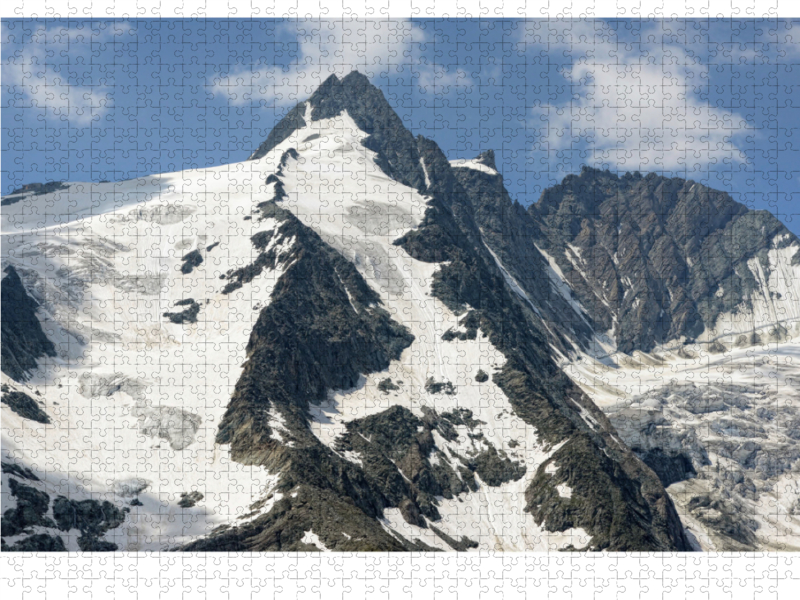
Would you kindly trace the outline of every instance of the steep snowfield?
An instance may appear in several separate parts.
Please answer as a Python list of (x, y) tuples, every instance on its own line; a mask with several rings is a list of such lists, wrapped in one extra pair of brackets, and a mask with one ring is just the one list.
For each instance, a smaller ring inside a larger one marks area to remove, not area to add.
[[(249, 333), (281, 270), (267, 271), (235, 293), (222, 295), (220, 275), (252, 260), (251, 234), (273, 227), (275, 222), (246, 220), (256, 204), (273, 194), (259, 163), (242, 163), (105, 184), (71, 184), (68, 189), (41, 196), (27, 195), (20, 201), (2, 208), (2, 266), (14, 265), (30, 294), (41, 304), (39, 314), (45, 331), (57, 346), (59, 357), (41, 362), (43, 366), (25, 386), (3, 377), (3, 382), (40, 400), (54, 423), (46, 426), (23, 419), (2, 405), (2, 458), (28, 466), (43, 480), (39, 485), (53, 500), (60, 494), (75, 499), (107, 499), (125, 507), (136, 496), (143, 506), (133, 506), (123, 525), (108, 532), (105, 538), (129, 550), (161, 549), (201, 535), (217, 525), (235, 521), (275, 480), (262, 469), (231, 462), (228, 449), (214, 444), (217, 426), (239, 375)], [(189, 306), (174, 303), (191, 299), (199, 305), (196, 323), (172, 323), (163, 313), (182, 313)], [(178, 506), (181, 494), (197, 490), (205, 496), (191, 508)], [(183, 256), (197, 250), (204, 261), (185, 274)], [(11, 504), (7, 475), (3, 476), (3, 507)]]
[[(260, 160), (272, 169), (290, 148), (298, 150), (298, 159), (289, 158), (281, 173), (287, 197), (280, 203), (353, 263), (396, 320), (409, 327), (416, 340), (388, 370), (363, 377), (355, 390), (333, 390), (324, 404), (312, 407), (312, 431), (330, 448), (344, 429), (344, 423), (402, 405), (421, 418), (423, 406), (442, 412), (456, 408), (469, 409), (480, 423), (476, 428), (490, 444), (526, 466), (526, 474), (520, 480), (493, 487), (482, 484), (477, 493), (463, 494), (454, 500), (438, 499), (443, 520), (433, 525), (457, 540), (464, 534), (479, 543), (482, 549), (547, 550), (572, 544), (582, 548), (590, 539), (581, 529), (555, 534), (544, 532), (524, 509), (524, 492), (539, 466), (550, 454), (538, 444), (535, 430), (516, 417), (504, 393), (490, 380), (477, 384), (474, 379), (480, 369), (490, 376), (506, 360), (479, 331), (476, 340), (442, 340), (446, 330), (459, 331), (461, 320), (430, 294), (430, 284), (438, 266), (414, 260), (393, 242), (421, 222), (428, 198), (386, 176), (375, 163), (376, 154), (360, 145), (366, 136), (345, 112), (337, 117), (312, 122), (308, 112), (305, 128), (298, 130)], [(446, 550), (450, 548), (430, 531), (405, 523), (398, 511), (389, 510), (384, 515), (394, 529)], [(455, 443), (437, 437), (437, 445), (456, 467), (459, 463), (448, 450), (460, 452), (481, 447), (463, 430)], [(456, 387), (456, 394), (429, 394), (424, 385), (431, 378), (437, 382), (450, 382)], [(378, 383), (388, 377), (401, 388), (385, 394), (378, 391)], [(344, 457), (358, 462), (358, 455)]]

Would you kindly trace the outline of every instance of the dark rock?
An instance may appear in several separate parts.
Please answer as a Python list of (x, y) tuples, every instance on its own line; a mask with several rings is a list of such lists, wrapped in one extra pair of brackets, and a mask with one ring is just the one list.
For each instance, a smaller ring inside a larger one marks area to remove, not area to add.
[(398, 385), (394, 384), (390, 378), (382, 379), (378, 384), (378, 390), (385, 394), (387, 394), (393, 391), (399, 390), (400, 388)]
[(457, 339), (461, 341), (472, 340), (476, 339), (479, 323), (476, 312), (470, 311), (461, 321), (460, 325), (465, 327), (466, 331), (455, 331), (450, 327), (442, 336), (443, 341), (451, 341)]
[[(406, 328), (394, 322), (380, 305), (380, 298), (366, 283), (352, 264), (331, 248), (287, 211), (282, 211), (283, 224), (281, 235), (296, 237), (296, 245), (290, 256), (291, 264), (275, 284), (270, 304), (262, 310), (248, 343), (248, 359), (217, 436), (218, 443), (232, 443), (235, 456), (240, 446), (235, 440), (241, 424), (263, 413), (263, 407), (272, 405), (307, 407), (308, 403), (324, 400), (327, 389), (348, 389), (357, 384), (360, 374), (383, 370), (414, 340)], [(269, 428), (260, 416), (247, 429), (257, 439), (269, 439)], [(252, 437), (241, 447), (248, 455), (254, 448)]]
[[(474, 218), (474, 226), (479, 229), (482, 241), (491, 249), (493, 255), (485, 256), (486, 260), (494, 262), (494, 256), (502, 263), (508, 277), (512, 277), (525, 297), (525, 309), (533, 310), (537, 316), (547, 322), (556, 334), (549, 334), (555, 346), (567, 354), (573, 345), (557, 334), (563, 331), (580, 346), (587, 347), (599, 324), (590, 317), (575, 310), (568, 300), (552, 284), (549, 264), (539, 249), (543, 235), (540, 222), (535, 219), (520, 205), (512, 200), (504, 186), (502, 177), (466, 167), (452, 169), (459, 186), (450, 192)], [(605, 307), (598, 301), (600, 311)]]
[(46, 515), (50, 501), (49, 495), (30, 486), (20, 483), (13, 476), (9, 481), (11, 496), (15, 497), (17, 504), (15, 508), (6, 510), (2, 516), (2, 537), (12, 536), (27, 532), (28, 528), (32, 526), (55, 527), (53, 521)]
[(199, 250), (193, 250), (182, 257), (183, 264), (181, 267), (181, 272), (184, 274), (188, 274), (192, 272), (194, 268), (198, 266), (203, 263), (203, 258)]
[(107, 531), (119, 527), (124, 521), (127, 509), (120, 509), (110, 502), (89, 499), (81, 501), (70, 500), (63, 496), (58, 496), (53, 503), (53, 514), (59, 530), (64, 531), (75, 529), (81, 530), (81, 535), (78, 540), (78, 545), (82, 551), (112, 551), (117, 549), (117, 545), (100, 539)]
[[(555, 483), (540, 470), (526, 493), (527, 509), (548, 531), (562, 531), (570, 527), (583, 527), (592, 537), (592, 547), (621, 549), (690, 549), (690, 545), (674, 507), (657, 476), (630, 451), (613, 440), (613, 427), (599, 409), (593, 405), (556, 365), (549, 353), (550, 345), (567, 349), (571, 344), (548, 332), (527, 300), (512, 295), (499, 266), (484, 245), (470, 193), (461, 182), (462, 173), (484, 175), (486, 185), (501, 178), (469, 169), (455, 169), (458, 177), (447, 174), (449, 166), (433, 142), (417, 140), (427, 167), (437, 173), (429, 192), (433, 196), (421, 225), (395, 242), (414, 258), (427, 262), (447, 262), (434, 276), (433, 294), (458, 314), (469, 308), (477, 312), (481, 330), (508, 359), (494, 380), (509, 399), (516, 415), (536, 429), (542, 442), (550, 444), (566, 441), (554, 454), (554, 461), (570, 464), (572, 500), (566, 504), (555, 489)], [(599, 425), (591, 428), (580, 415), (578, 406), (589, 412)], [(576, 331), (583, 331), (587, 341), (593, 333), (589, 323), (575, 322)], [(543, 257), (539, 253), (540, 274), (549, 279)], [(536, 221), (528, 221), (526, 231), (534, 232)], [(494, 197), (503, 198), (499, 187)]]
[(44, 356), (56, 357), (56, 348), (45, 334), (35, 313), (40, 304), (28, 295), (14, 267), (8, 266), (5, 270), (6, 276), (2, 281), (0, 295), (1, 299), (2, 333), (2, 371), (16, 381), (26, 381), (30, 376), (30, 372), (38, 367), (37, 359)]
[(361, 511), (348, 499), (329, 489), (302, 485), (295, 490), (296, 496), (287, 495), (276, 503), (268, 513), (237, 527), (219, 529), (204, 537), (183, 546), (180, 550), (191, 551), (272, 551), (276, 552), (317, 550), (301, 543), (305, 531), (313, 530), (327, 548), (334, 551), (419, 551), (423, 548), (383, 529), (374, 518)]
[[(619, 349), (629, 353), (636, 349), (650, 351), (655, 345), (684, 336), (692, 340), (713, 324), (722, 312), (732, 312), (742, 303), (747, 306), (757, 282), (746, 262), (757, 257), (768, 271), (766, 254), (776, 236), (787, 236), (784, 245), (798, 241), (770, 212), (749, 210), (726, 194), (688, 180), (651, 175), (618, 177), (607, 171), (584, 168), (580, 175), (566, 177), (562, 183), (545, 191), (539, 201), (527, 210), (540, 227), (539, 244), (553, 255), (578, 298), (600, 330), (610, 329), (613, 315), (619, 323), (615, 333)], [(580, 250), (581, 275), (567, 257), (570, 245)], [(760, 341), (744, 340), (751, 345)]]
[(193, 299), (190, 298), (174, 302), (175, 306), (188, 306), (183, 311), (177, 312), (167, 312), (163, 313), (163, 316), (169, 319), (172, 323), (178, 324), (191, 323), (196, 323), (200, 309), (200, 305)]
[(66, 189), (70, 186), (61, 181), (52, 181), (45, 183), (34, 183), (26, 184), (11, 192), (11, 194), (23, 194), (33, 192), (33, 195), (42, 195), (63, 189)]
[(293, 132), (306, 126), (304, 118), (305, 108), (305, 103), (300, 103), (293, 108), (273, 129), (267, 138), (256, 150), (250, 157), (250, 160), (256, 160), (266, 156), (273, 149), (290, 136)]
[(707, 351), (711, 353), (718, 354), (724, 353), (728, 351), (727, 347), (719, 341), (714, 341), (708, 345)]
[(67, 550), (60, 536), (41, 533), (28, 536), (12, 545), (3, 548), (3, 552), (20, 552), (24, 551), (47, 552), (62, 552)]
[(193, 491), (188, 493), (181, 493), (181, 498), (177, 504), (183, 508), (190, 508), (195, 506), (198, 502), (204, 498), (203, 494), (197, 491)]
[(692, 498), (687, 505), (687, 508), (695, 518), (706, 525), (723, 538), (722, 551), (757, 550), (757, 540), (755, 532), (758, 528), (758, 522), (747, 517), (747, 512), (744, 508), (723, 499), (715, 499), (707, 495), (700, 495)]
[(461, 408), (457, 408), (440, 414), (441, 418), (446, 420), (456, 425), (462, 425), (467, 427), (470, 429), (474, 429), (478, 426), (487, 423), (473, 418), (473, 412), (469, 409)]
[(479, 369), (479, 370), (475, 376), (475, 381), (479, 383), (483, 383), (487, 381), (488, 381), (489, 377), (487, 373), (486, 373), (481, 369)]
[(206, 247), (206, 252), (209, 252), (218, 246), (219, 246), (220, 242), (218, 241), (211, 244)]
[(25, 195), (32, 192), (31, 196), (38, 196), (64, 189), (68, 189), (69, 185), (64, 184), (63, 182), (54, 181), (46, 183), (37, 183), (27, 184), (13, 191), (7, 196), (0, 201), (0, 206), (6, 206), (14, 204), (23, 199)]
[[(357, 452), (363, 459), (365, 473), (379, 484), (384, 495), (392, 505), (400, 507), (401, 513), (408, 522), (423, 527), (422, 515), (435, 522), (440, 518), (434, 497), (439, 496), (450, 498), (478, 488), (473, 475), (477, 473), (488, 486), (496, 486), (511, 480), (519, 479), (525, 472), (525, 467), (500, 455), (492, 445), (485, 441), (485, 448), (472, 459), (463, 459), (459, 470), (461, 477), (454, 471), (445, 455), (435, 447), (431, 431), (438, 430), (445, 439), (451, 441), (458, 439), (452, 423), (477, 425), (482, 422), (473, 419), (470, 410), (440, 415), (428, 408), (423, 409), (424, 416), (421, 420), (404, 408), (395, 406), (385, 411), (347, 424), (347, 433), (339, 439), (337, 448)], [(432, 452), (439, 456), (436, 466), (430, 462)]]
[(462, 536), (460, 540), (456, 540), (443, 532), (435, 526), (431, 525), (430, 528), (436, 535), (456, 551), (460, 552), (479, 547), (479, 544), (465, 536)]
[(480, 478), (484, 482), (490, 486), (498, 486), (510, 481), (516, 481), (523, 477), (526, 471), (525, 466), (511, 460), (503, 453), (498, 453), (494, 446), (490, 446), (474, 457), (474, 471)]
[(403, 498), (399, 504), (399, 508), (401, 515), (407, 523), (418, 526), (423, 528), (427, 527), (426, 523), (420, 512), (419, 508), (415, 502), (409, 498)]
[(45, 424), (51, 424), (49, 416), (43, 411), (35, 400), (23, 392), (15, 391), (7, 393), (3, 393), (0, 401), (21, 417)]
[(452, 383), (448, 381), (442, 382), (437, 382), (432, 378), (428, 378), (425, 385), (425, 390), (431, 394), (436, 394), (443, 393), (447, 395), (454, 395), (456, 392), (455, 388)]
[[(308, 100), (312, 108), (311, 119), (315, 121), (334, 117), (346, 111), (360, 129), (370, 135), (362, 142), (364, 146), (378, 154), (378, 165), (386, 174), (412, 188), (422, 190), (425, 180), (413, 135), (405, 127), (380, 90), (371, 84), (366, 76), (354, 71), (340, 80), (334, 75), (325, 80)], [(305, 103), (301, 103), (289, 112), (250, 158), (254, 160), (262, 157), (288, 137), (296, 130), (305, 126)]]
[(27, 479), (33, 481), (39, 481), (39, 479), (30, 469), (14, 463), (2, 462), (2, 472), (23, 479)]
[(659, 448), (654, 448), (647, 451), (643, 451), (635, 449), (633, 450), (642, 460), (647, 465), (656, 473), (665, 487), (687, 479), (697, 474), (690, 458), (682, 453), (666, 452)]
[(299, 160), (299, 154), (295, 148), (290, 148), (282, 154), (275, 176), (280, 177), (283, 175), (283, 170), (288, 164), (290, 160)]
[[(224, 276), (229, 280), (222, 290), (222, 294), (228, 294), (240, 288), (251, 281), (266, 269), (274, 269), (280, 263), (286, 264), (294, 254), (288, 251), (279, 256), (278, 249), (285, 240), (291, 239), (298, 229), (299, 223), (290, 213), (270, 201), (259, 204), (263, 219), (274, 218), (279, 221), (279, 225), (273, 230), (261, 231), (251, 237), (252, 244), (259, 252), (255, 260), (248, 265), (232, 271)], [(267, 249), (274, 238), (276, 243), (268, 250)]]
[(21, 194), (19, 195), (9, 195), (0, 200), (0, 206), (7, 206), (15, 204), (21, 201), (25, 196)]

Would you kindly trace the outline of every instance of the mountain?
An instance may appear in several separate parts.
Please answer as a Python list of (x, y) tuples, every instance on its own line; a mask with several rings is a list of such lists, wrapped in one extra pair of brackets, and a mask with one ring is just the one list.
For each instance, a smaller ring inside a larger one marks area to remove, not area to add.
[(508, 197), (498, 172), (473, 164), (455, 170), (466, 191), (485, 242), (499, 260), (514, 290), (537, 308), (552, 333), (566, 343), (549, 342), (562, 370), (606, 413), (621, 439), (658, 475), (673, 500), (695, 546), (720, 550), (800, 550), (800, 494), (795, 475), (800, 457), (797, 429), (800, 419), (798, 398), (800, 241), (768, 211), (751, 211), (725, 194), (691, 181), (636, 173), (620, 176), (587, 167), (544, 192), (538, 202), (525, 209)]
[[(610, 373), (643, 381), (642, 364), (669, 369), (680, 359), (695, 366), (714, 351), (723, 359), (768, 340), (791, 349), (797, 240), (775, 219), (692, 182), (585, 170), (545, 194), (527, 210), (510, 198), (490, 150), (473, 160), (449, 161), (435, 142), (410, 133), (379, 90), (355, 71), (342, 79), (332, 76), (285, 117), (246, 162), (116, 182), (26, 186), (3, 200), (3, 495), (3, 549), (337, 550), (682, 550), (767, 544), (735, 508), (756, 510), (760, 493), (793, 471), (792, 411), (776, 411), (766, 429), (769, 390), (724, 388), (716, 396), (682, 381), (672, 387), (615, 388)], [(705, 471), (740, 456), (749, 461), (728, 485)], [(779, 447), (781, 460), (747, 498), (752, 472), (767, 473), (758, 458)], [(739, 444), (709, 443), (699, 428), (715, 427)], [(754, 447), (756, 425), (765, 432)]]

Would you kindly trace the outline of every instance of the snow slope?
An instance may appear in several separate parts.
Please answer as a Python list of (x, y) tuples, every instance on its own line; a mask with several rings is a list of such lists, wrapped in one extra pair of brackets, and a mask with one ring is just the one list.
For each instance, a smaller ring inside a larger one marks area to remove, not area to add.
[[(478, 491), (438, 501), (443, 519), (435, 525), (456, 540), (465, 534), (483, 549), (546, 550), (589, 544), (589, 537), (580, 528), (553, 534), (543, 531), (524, 510), (524, 493), (540, 464), (558, 448), (542, 448), (533, 429), (515, 416), (506, 397), (490, 379), (476, 386), (474, 379), (480, 370), (490, 375), (505, 359), (480, 333), (476, 339), (443, 341), (444, 332), (461, 328), (459, 318), (431, 295), (430, 283), (437, 266), (414, 260), (392, 242), (420, 223), (429, 198), (387, 177), (376, 164), (376, 155), (360, 144), (366, 136), (345, 112), (334, 118), (312, 121), (308, 105), (305, 125), (259, 160), (113, 183), (71, 184), (68, 189), (41, 196), (30, 194), (2, 210), (2, 266), (14, 265), (31, 295), (39, 302), (44, 330), (58, 347), (58, 358), (45, 361), (27, 384), (2, 381), (39, 399), (54, 423), (34, 426), (3, 405), (3, 457), (31, 468), (43, 481), (38, 486), (52, 497), (106, 499), (131, 509), (122, 525), (105, 535), (121, 549), (144, 550), (170, 548), (204, 535), (219, 525), (248, 521), (270, 509), (278, 498), (273, 496), (252, 514), (248, 506), (269, 496), (278, 475), (230, 461), (228, 448), (214, 443), (217, 427), (241, 371), (250, 332), (282, 269), (267, 270), (242, 288), (226, 296), (220, 276), (255, 260), (251, 235), (276, 227), (274, 221), (251, 218), (257, 204), (273, 197), (275, 190), (265, 179), (280, 169), (286, 197), (280, 203), (352, 262), (396, 319), (409, 327), (416, 340), (386, 372), (365, 376), (357, 389), (332, 391), (327, 402), (313, 409), (312, 432), (331, 447), (347, 422), (400, 404), (422, 417), (422, 408), (471, 410), (484, 441), (477, 441), (465, 427), (456, 441), (436, 440), (443, 457), (457, 467), (455, 452), (478, 450), (487, 443), (526, 467), (523, 478), (493, 487), (480, 482)], [(387, 526), (443, 549), (451, 549), (429, 529), (417, 531), (390, 508), (385, 515)], [(200, 305), (196, 323), (172, 321), (165, 313), (180, 314), (190, 299)], [(426, 394), (428, 379), (454, 384), (455, 394)], [(374, 392), (385, 376), (402, 383), (399, 390), (386, 395)], [(194, 506), (180, 505), (184, 494), (203, 494)], [(281, 438), (280, 414), (272, 414), (273, 437)], [(14, 504), (4, 475), (3, 501)], [(293, 241), (277, 238), (282, 250), (288, 252)], [(324, 550), (313, 532), (306, 532), (308, 541)], [(280, 165), (290, 147), (298, 152)]]
[[(162, 175), (115, 183), (70, 185), (68, 189), (41, 196), (30, 195), (2, 209), (2, 266), (14, 265), (30, 294), (38, 301), (44, 330), (57, 346), (58, 358), (39, 361), (42, 367), (25, 386), (3, 377), (3, 382), (40, 400), (53, 422), (47, 426), (24, 420), (3, 404), (2, 458), (29, 466), (42, 480), (41, 488), (54, 499), (59, 494), (75, 499), (107, 499), (124, 506), (136, 497), (143, 505), (133, 506), (122, 526), (107, 533), (109, 541), (129, 550), (161, 549), (200, 536), (219, 524), (234, 522), (275, 480), (263, 468), (246, 466), (230, 461), (228, 448), (214, 444), (217, 427), (245, 359), (245, 345), (260, 308), (267, 304), (281, 269), (267, 271), (235, 293), (223, 296), (219, 276), (248, 260), (253, 251), (250, 236), (275, 224), (247, 219), (256, 203), (272, 193), (261, 164), (248, 162)], [(162, 315), (187, 308), (174, 303), (193, 298), (201, 306), (195, 323), (174, 323)], [(196, 250), (204, 261), (189, 273), (182, 273), (183, 257)], [(205, 497), (191, 508), (178, 506), (182, 494), (197, 490)], [(3, 505), (12, 500), (3, 475)]]

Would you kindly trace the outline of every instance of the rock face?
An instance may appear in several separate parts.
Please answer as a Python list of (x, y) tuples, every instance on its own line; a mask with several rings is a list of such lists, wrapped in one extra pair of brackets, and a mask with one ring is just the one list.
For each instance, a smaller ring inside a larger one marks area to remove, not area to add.
[(28, 379), (32, 370), (38, 367), (37, 359), (47, 356), (56, 357), (55, 346), (44, 333), (36, 313), (39, 304), (27, 293), (17, 272), (12, 265), (4, 269), (6, 275), (2, 280), (2, 371), (16, 381), (24, 381)]
[[(584, 170), (546, 193), (528, 210), (509, 198), (491, 150), (472, 160), (449, 161), (434, 141), (412, 135), (378, 89), (357, 73), (331, 78), (283, 119), (247, 162), (129, 184), (148, 199), (104, 214), (87, 201), (89, 216), (65, 223), (58, 239), (80, 239), (98, 252), (76, 270), (73, 251), (25, 220), (39, 197), (27, 191), (9, 209), (9, 221), (27, 234), (10, 252), (3, 287), (3, 373), (21, 383), (4, 407), (54, 419), (47, 427), (82, 427), (107, 462), (118, 439), (125, 452), (145, 448), (162, 462), (177, 463), (170, 479), (149, 468), (111, 478), (101, 500), (61, 496), (47, 479), (25, 479), (44, 443), (32, 435), (21, 442), (23, 461), (4, 474), (3, 489), (19, 500), (3, 524), (4, 548), (151, 548), (156, 543), (178, 550), (265, 551), (563, 550), (666, 551), (697, 547), (683, 526), (701, 523), (732, 550), (759, 547), (758, 523), (741, 515), (767, 488), (756, 471), (778, 480), (793, 472), (792, 410), (772, 411), (765, 402), (729, 387), (717, 395), (680, 384), (607, 398), (615, 373), (627, 372), (613, 357), (629, 353), (653, 368), (667, 361), (652, 350), (675, 343), (686, 362), (699, 355), (687, 342), (700, 341), (708, 354), (790, 337), (797, 308), (791, 280), (800, 244), (778, 221), (693, 182)], [(34, 373), (38, 358), (54, 354), (17, 272), (30, 260), (64, 287), (80, 279), (80, 293), (51, 294), (45, 303), (77, 350), (65, 358), (70, 369)], [(175, 243), (161, 255), (138, 251), (145, 230)], [(709, 469), (723, 460), (741, 467), (734, 477), (713, 481)], [(55, 449), (49, 459), (66, 473), (71, 454)], [(85, 399), (103, 427), (84, 423)], [(113, 284), (85, 274), (112, 273)], [(124, 328), (105, 315), (127, 315)], [(126, 428), (111, 444), (103, 434)], [(677, 486), (689, 491), (685, 497), (667, 494)], [(210, 472), (197, 479), (198, 461)]]
[(44, 424), (49, 424), (51, 421), (48, 415), (43, 411), (35, 400), (23, 392), (15, 391), (5, 391), (4, 389), (1, 402), (6, 405), (14, 412), (21, 417)]
[[(766, 335), (781, 335), (774, 329), (781, 321), (797, 316), (793, 306), (787, 314), (783, 304), (794, 304), (786, 289), (794, 290), (795, 281), (776, 281), (776, 277), (783, 280), (800, 261), (798, 239), (767, 211), (751, 211), (728, 195), (691, 181), (654, 175), (627, 174), (623, 177), (585, 167), (579, 176), (568, 176), (561, 184), (545, 191), (539, 201), (527, 209), (542, 234), (537, 243), (554, 258), (577, 299), (600, 330), (611, 331), (620, 352), (649, 351), (659, 344), (683, 338), (692, 342), (704, 333), (725, 333), (717, 324), (721, 316), (738, 312), (755, 314), (736, 327), (741, 332), (766, 326)], [(766, 318), (758, 318), (761, 312), (772, 313)]]
[(377, 164), (389, 176), (412, 188), (419, 189), (425, 182), (414, 137), (405, 127), (380, 90), (371, 84), (365, 75), (353, 71), (341, 80), (334, 75), (328, 78), (305, 103), (298, 104), (275, 128), (249, 159), (254, 160), (262, 158), (294, 132), (307, 124), (304, 118), (307, 106), (311, 106), (311, 120), (316, 121), (338, 116), (345, 110), (361, 131), (369, 134), (361, 144), (377, 154)]

